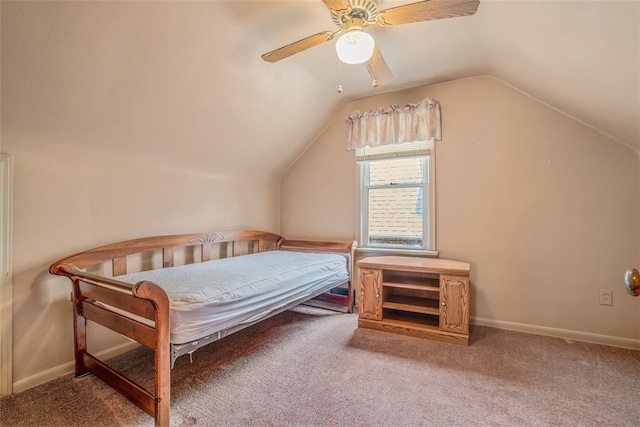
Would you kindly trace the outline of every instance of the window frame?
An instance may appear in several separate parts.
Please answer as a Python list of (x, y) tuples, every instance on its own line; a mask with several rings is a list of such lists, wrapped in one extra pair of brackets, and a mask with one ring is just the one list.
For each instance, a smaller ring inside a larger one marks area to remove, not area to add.
[[(357, 237), (360, 252), (387, 252), (396, 254), (401, 253), (427, 255), (437, 255), (435, 229), (435, 151), (435, 143), (429, 142), (429, 153), (404, 155), (394, 152), (390, 152), (386, 155), (362, 160), (357, 162), (357, 207), (356, 211)], [(379, 160), (387, 160), (402, 157), (427, 157), (423, 164), (423, 170), (425, 182), (418, 184), (402, 184), (394, 185), (393, 188), (408, 187), (422, 187), (423, 195), (423, 248), (410, 247), (401, 245), (383, 244), (369, 244), (368, 217), (368, 191), (373, 188), (391, 188), (391, 185), (380, 185), (370, 186), (368, 182), (368, 175), (370, 163)]]

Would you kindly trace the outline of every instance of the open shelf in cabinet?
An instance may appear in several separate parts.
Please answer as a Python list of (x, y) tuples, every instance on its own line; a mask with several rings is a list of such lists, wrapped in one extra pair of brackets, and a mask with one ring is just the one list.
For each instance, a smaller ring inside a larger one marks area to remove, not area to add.
[(436, 292), (440, 290), (439, 275), (435, 274), (414, 272), (410, 272), (391, 270), (384, 270), (383, 275), (383, 286), (397, 288), (421, 290), (428, 290)]
[(382, 308), (400, 310), (415, 313), (434, 315), (439, 315), (439, 301), (440, 295), (439, 278), (435, 277), (425, 277), (425, 275), (415, 275), (400, 276), (395, 271), (385, 272), (382, 285), (384, 295)]
[(421, 283), (411, 283), (403, 282), (405, 283), (387, 282), (383, 282), (383, 287), (396, 288), (406, 289), (425, 290), (429, 290), (435, 292), (439, 292), (439, 283), (435, 283), (426, 285)]
[(439, 315), (439, 300), (435, 299), (414, 297), (410, 296), (394, 295), (388, 295), (385, 299), (382, 306), (383, 308), (388, 309), (400, 310), (415, 313), (435, 315)]
[(439, 317), (436, 315), (410, 312), (399, 310), (387, 309), (384, 313), (385, 320), (388, 321), (397, 326), (410, 327), (414, 327), (418, 324), (427, 329), (438, 329), (439, 325)]

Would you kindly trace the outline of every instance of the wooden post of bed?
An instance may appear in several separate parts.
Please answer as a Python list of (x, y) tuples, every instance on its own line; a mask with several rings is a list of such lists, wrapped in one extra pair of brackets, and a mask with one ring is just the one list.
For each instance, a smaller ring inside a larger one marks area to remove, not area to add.
[[(82, 353), (87, 350), (86, 339), (86, 319), (81, 313), (81, 307), (77, 300), (73, 303), (74, 331), (74, 346), (75, 368), (75, 376), (78, 377), (89, 373), (84, 364)], [(73, 279), (74, 295), (79, 295), (79, 279)]]
[(133, 289), (133, 295), (138, 298), (142, 298), (150, 301), (154, 304), (155, 310), (155, 339), (154, 358), (155, 379), (154, 414), (151, 414), (155, 419), (156, 426), (169, 426), (170, 402), (170, 343), (169, 314), (169, 302), (166, 293), (160, 288), (152, 282), (144, 281), (137, 284)]

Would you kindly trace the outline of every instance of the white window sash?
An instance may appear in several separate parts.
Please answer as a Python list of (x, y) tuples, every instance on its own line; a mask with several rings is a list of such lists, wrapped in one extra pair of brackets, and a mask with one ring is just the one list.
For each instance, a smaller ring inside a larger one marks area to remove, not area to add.
[[(430, 154), (419, 154), (420, 157), (424, 157), (422, 164), (422, 181), (413, 183), (370, 185), (370, 159), (362, 160), (360, 166), (361, 170), (360, 179), (361, 184), (360, 189), (361, 196), (360, 217), (361, 240), (364, 244), (364, 247), (373, 248), (400, 249), (425, 250), (433, 250), (435, 242), (431, 233), (431, 225), (433, 222), (433, 204), (434, 200), (430, 190), (430, 183), (433, 178), (431, 163), (432, 160)], [(399, 244), (389, 244), (371, 243), (369, 236), (369, 192), (373, 189), (390, 189), (393, 188), (421, 188), (423, 201), (422, 212), (422, 246), (417, 248)], [(427, 209), (425, 209), (425, 201), (428, 201)], [(387, 156), (380, 158), (391, 158)], [(427, 143), (428, 148), (431, 144)]]

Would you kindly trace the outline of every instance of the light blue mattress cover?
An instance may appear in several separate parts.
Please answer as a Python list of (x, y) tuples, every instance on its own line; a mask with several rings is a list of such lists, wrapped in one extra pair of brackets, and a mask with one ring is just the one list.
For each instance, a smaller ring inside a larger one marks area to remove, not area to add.
[(337, 254), (318, 254), (276, 250), (180, 266), (135, 273), (114, 277), (118, 280), (134, 284), (143, 280), (151, 280), (162, 288), (168, 295), (170, 306), (170, 341), (175, 344), (190, 342), (246, 322), (252, 322), (297, 299), (310, 296), (315, 292), (345, 283), (349, 278), (345, 257)]

